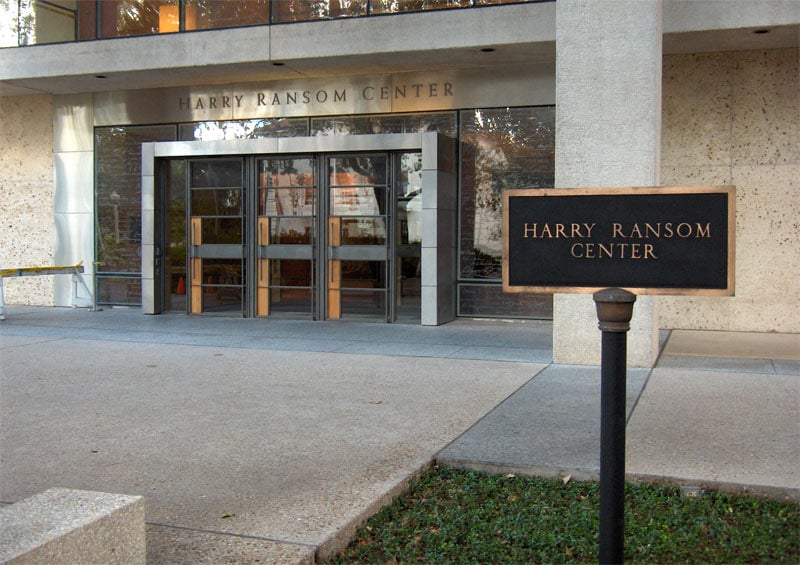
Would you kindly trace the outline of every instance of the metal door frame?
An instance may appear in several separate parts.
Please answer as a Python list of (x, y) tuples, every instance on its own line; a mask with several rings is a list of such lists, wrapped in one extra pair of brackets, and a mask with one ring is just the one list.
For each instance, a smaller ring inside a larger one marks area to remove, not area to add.
[[(253, 189), (250, 183), (250, 165), (246, 156), (198, 156), (186, 159), (186, 263), (188, 290), (189, 295), (186, 306), (187, 313), (193, 313), (195, 297), (195, 293), (202, 293), (198, 298), (202, 311), (203, 293), (206, 287), (202, 280), (195, 284), (194, 260), (198, 260), (199, 265), (205, 258), (222, 259), (239, 259), (243, 275), (240, 287), (241, 297), (240, 312), (241, 316), (249, 316), (252, 291), (248, 280), (252, 267), (248, 246), (251, 206)], [(202, 243), (198, 232), (201, 228), (199, 221), (196, 228), (192, 210), (193, 198), (192, 189), (197, 188), (192, 185), (192, 168), (195, 163), (216, 160), (238, 161), (240, 166), (240, 202), (241, 212), (238, 216), (243, 223), (239, 244), (223, 243)]]
[[(251, 163), (253, 190), (252, 209), (255, 213), (252, 217), (249, 250), (257, 266), (252, 272), (252, 276), (247, 281), (253, 285), (254, 292), (250, 310), (250, 317), (263, 317), (258, 311), (258, 295), (259, 273), (256, 269), (262, 269), (261, 260), (286, 259), (310, 260), (312, 269), (311, 278), (311, 308), (309, 314), (311, 318), (316, 320), (318, 307), (317, 270), (317, 251), (319, 236), (319, 201), (320, 183), (319, 179), (320, 171), (318, 154), (304, 153), (290, 154), (262, 154), (252, 155)], [(314, 210), (315, 214), (312, 222), (313, 240), (311, 244), (296, 245), (286, 244), (262, 244), (262, 238), (260, 216), (258, 212), (259, 185), (258, 176), (260, 170), (258, 165), (263, 160), (286, 158), (312, 159), (315, 177), (317, 178)], [(271, 287), (267, 286), (268, 294)]]
[[(142, 144), (142, 305), (145, 314), (160, 314), (161, 292), (158, 282), (156, 259), (160, 254), (162, 244), (156, 228), (160, 211), (156, 209), (155, 182), (156, 161), (163, 158), (198, 158), (216, 156), (239, 156), (305, 154), (332, 154), (362, 152), (390, 152), (421, 151), (423, 172), (421, 325), (439, 325), (455, 318), (457, 256), (457, 209), (455, 140), (437, 133), (421, 133), (248, 139), (242, 140), (171, 142), (150, 142)], [(246, 234), (252, 238), (256, 234)]]
[[(395, 164), (397, 152), (378, 149), (373, 151), (356, 152), (332, 152), (319, 155), (318, 169), (320, 181), (320, 195), (318, 219), (319, 234), (324, 234), (317, 248), (319, 301), (318, 319), (335, 319), (330, 316), (329, 309), (331, 274), (329, 261), (345, 261), (350, 260), (383, 261), (386, 266), (385, 305), (383, 317), (385, 322), (391, 323), (396, 320), (394, 303), (395, 293), (399, 291), (393, 278), (395, 267), (393, 259), (395, 255), (394, 237), (396, 214), (396, 178)], [(335, 216), (332, 212), (330, 174), (331, 170), (330, 161), (334, 158), (379, 155), (386, 157), (386, 230), (386, 241), (384, 245), (357, 246), (353, 245), (349, 246), (331, 245), (335, 239), (331, 233), (331, 219), (335, 217), (342, 218), (347, 216)]]

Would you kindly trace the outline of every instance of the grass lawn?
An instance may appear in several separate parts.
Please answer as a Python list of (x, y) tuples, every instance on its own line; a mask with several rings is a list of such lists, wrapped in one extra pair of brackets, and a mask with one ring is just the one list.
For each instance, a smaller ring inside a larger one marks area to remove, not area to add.
[[(334, 563), (538, 563), (597, 562), (598, 544), (599, 484), (589, 482), (567, 482), (516, 476), (491, 475), (439, 466), (433, 468), (413, 483), (409, 491), (373, 517), (357, 533), (352, 543), (335, 558)], [(627, 562), (652, 563), (800, 563), (800, 504), (707, 491), (698, 498), (681, 497), (680, 489), (646, 484), (630, 485), (626, 487), (625, 556)]]

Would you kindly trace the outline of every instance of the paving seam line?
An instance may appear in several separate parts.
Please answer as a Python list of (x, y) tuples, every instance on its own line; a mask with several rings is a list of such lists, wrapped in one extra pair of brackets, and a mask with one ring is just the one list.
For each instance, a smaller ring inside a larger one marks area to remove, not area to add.
[(255, 540), (288, 545), (298, 546), (308, 548), (317, 548), (318, 544), (296, 541), (285, 540), (253, 535), (211, 530), (153, 522), (146, 521), (144, 525), (148, 526), (164, 528), (220, 536), (232, 537)]

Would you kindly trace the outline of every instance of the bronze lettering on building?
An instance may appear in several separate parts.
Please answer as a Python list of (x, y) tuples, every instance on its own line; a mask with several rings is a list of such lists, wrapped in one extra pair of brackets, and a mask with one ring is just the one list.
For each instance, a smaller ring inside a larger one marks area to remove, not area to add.
[(177, 96), (178, 110), (193, 112), (229, 108), (233, 109), (240, 108), (251, 101), (254, 107), (308, 106), (314, 104), (340, 104), (355, 101), (359, 99), (366, 102), (400, 100), (423, 99), (454, 97), (454, 85), (448, 81), (435, 82), (405, 83), (391, 86), (383, 85), (369, 85), (360, 87), (335, 86), (322, 88), (258, 91), (232, 95), (209, 95)]
[(592, 292), (605, 287), (624, 287), (639, 293), (733, 295), (735, 198), (735, 187), (671, 187), (580, 189), (528, 189), (505, 191), (503, 198), (503, 285), (506, 292)]

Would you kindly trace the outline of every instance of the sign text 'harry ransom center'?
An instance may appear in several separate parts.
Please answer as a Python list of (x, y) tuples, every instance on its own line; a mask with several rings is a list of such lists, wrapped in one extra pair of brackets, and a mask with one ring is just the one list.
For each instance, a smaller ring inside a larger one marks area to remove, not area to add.
[(503, 284), (505, 292), (592, 292), (603, 287), (620, 287), (647, 294), (679, 294), (732, 295), (734, 290), (735, 192), (731, 186), (679, 187), (576, 189), (529, 189), (506, 191), (503, 196)]

